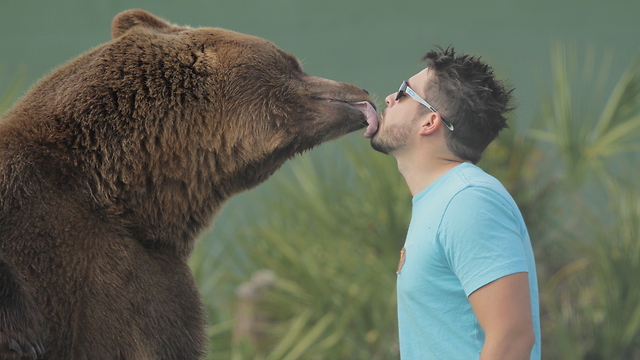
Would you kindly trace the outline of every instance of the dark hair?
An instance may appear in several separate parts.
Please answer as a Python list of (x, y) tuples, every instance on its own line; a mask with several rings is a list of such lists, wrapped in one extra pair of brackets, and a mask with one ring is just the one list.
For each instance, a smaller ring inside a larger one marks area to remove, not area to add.
[(428, 52), (422, 59), (433, 74), (426, 90), (427, 97), (444, 117), (454, 125), (454, 131), (446, 131), (447, 143), (450, 150), (458, 157), (476, 163), (481, 159), (483, 151), (498, 135), (501, 130), (508, 127), (504, 114), (516, 108), (509, 106), (512, 100), (513, 89), (508, 87), (504, 82), (495, 79), (492, 68), (476, 57), (465, 54), (456, 54), (454, 48), (450, 47), (443, 49), (438, 46), (435, 51)]

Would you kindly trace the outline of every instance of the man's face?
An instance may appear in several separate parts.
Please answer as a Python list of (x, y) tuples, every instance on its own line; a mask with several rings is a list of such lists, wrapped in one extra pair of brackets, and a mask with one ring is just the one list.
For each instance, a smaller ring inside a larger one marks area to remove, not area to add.
[[(382, 113), (378, 130), (371, 139), (371, 145), (373, 149), (386, 154), (390, 154), (407, 148), (411, 143), (417, 134), (418, 126), (416, 121), (421, 115), (421, 104), (413, 100), (407, 95), (396, 101), (397, 92), (388, 95), (385, 99), (387, 107)], [(424, 91), (428, 78), (427, 68), (412, 77), (407, 81), (410, 87), (419, 95), (424, 98)]]

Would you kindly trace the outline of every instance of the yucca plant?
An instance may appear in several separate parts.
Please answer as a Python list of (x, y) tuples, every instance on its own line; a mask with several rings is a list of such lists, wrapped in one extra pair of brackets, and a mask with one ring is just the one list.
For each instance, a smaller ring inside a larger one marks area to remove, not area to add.
[(566, 266), (547, 282), (546, 297), (547, 307), (555, 321), (547, 323), (548, 331), (553, 339), (550, 353), (554, 359), (631, 360), (640, 359), (640, 286), (638, 286), (640, 270), (640, 193), (635, 189), (618, 189), (611, 196), (617, 199), (610, 207), (611, 215), (610, 220), (606, 225), (600, 217), (592, 219), (589, 229), (593, 235), (592, 239), (575, 246), (582, 257)]
[[(621, 162), (640, 151), (640, 56), (636, 57), (618, 82), (612, 93), (607, 100), (604, 91), (608, 76), (610, 60), (606, 55), (598, 74), (594, 76), (596, 59), (595, 51), (588, 52), (582, 57), (578, 57), (575, 48), (557, 45), (553, 51), (552, 62), (553, 89), (551, 97), (542, 102), (542, 116), (544, 128), (531, 131), (534, 137), (553, 146), (556, 156), (562, 160), (562, 176), (575, 188), (580, 188), (590, 179), (598, 179), (603, 186), (612, 187), (623, 179), (619, 171)], [(585, 64), (580, 77), (578, 70), (578, 58), (582, 59)]]
[[(551, 254), (539, 248), (562, 242), (564, 252), (554, 260), (564, 259), (564, 267), (552, 266), (555, 270), (540, 277), (543, 311), (544, 359), (638, 359), (639, 324), (636, 315), (640, 301), (637, 284), (640, 280), (637, 258), (640, 253), (638, 233), (638, 213), (634, 208), (639, 200), (637, 191), (625, 190), (637, 188), (637, 152), (640, 148), (640, 57), (636, 58), (618, 82), (610, 96), (606, 97), (604, 92), (608, 71), (606, 55), (600, 70), (594, 76), (595, 56), (593, 51), (580, 58), (585, 64), (580, 74), (577, 65), (579, 61), (575, 49), (557, 46), (553, 54), (553, 90), (550, 97), (542, 105), (542, 126), (533, 130), (532, 134), (546, 150), (547, 161), (557, 167), (548, 167), (557, 180), (552, 198), (556, 199), (545, 211), (549, 215), (533, 226), (545, 226), (552, 230), (544, 242), (538, 244), (538, 253)], [(544, 265), (549, 260), (539, 256), (537, 260)]]
[(536, 146), (545, 149), (547, 165), (536, 179), (545, 176), (551, 179), (554, 188), (549, 198), (552, 202), (547, 204), (537, 225), (549, 230), (544, 234), (546, 244), (563, 243), (574, 234), (578, 237), (590, 236), (584, 233), (579, 235), (574, 233), (584, 228), (579, 209), (588, 208), (590, 204), (607, 202), (606, 194), (608, 189), (620, 183), (632, 184), (635, 176), (624, 169), (640, 148), (640, 57), (636, 58), (620, 79), (609, 97), (605, 92), (609, 81), (610, 55), (603, 55), (599, 68), (595, 49), (589, 49), (583, 56), (579, 56), (575, 47), (557, 44), (552, 52), (552, 89), (541, 103), (541, 110), (530, 133), (539, 142)]
[(640, 199), (640, 193), (635, 189), (618, 191), (611, 195), (618, 199), (613, 205), (610, 226), (594, 228), (595, 240), (586, 252), (590, 261), (587, 275), (592, 303), (585, 311), (585, 315), (593, 327), (594, 333), (600, 334), (593, 339), (593, 345), (589, 352), (588, 358), (596, 359), (624, 359), (635, 360), (640, 359)]

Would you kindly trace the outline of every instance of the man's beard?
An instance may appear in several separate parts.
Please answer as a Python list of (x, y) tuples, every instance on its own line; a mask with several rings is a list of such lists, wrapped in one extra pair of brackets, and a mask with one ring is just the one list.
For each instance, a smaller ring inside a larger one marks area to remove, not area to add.
[(390, 154), (397, 150), (402, 148), (405, 146), (410, 134), (412, 121), (407, 123), (399, 124), (389, 125), (379, 128), (377, 133), (371, 138), (371, 147), (375, 150), (385, 154)]

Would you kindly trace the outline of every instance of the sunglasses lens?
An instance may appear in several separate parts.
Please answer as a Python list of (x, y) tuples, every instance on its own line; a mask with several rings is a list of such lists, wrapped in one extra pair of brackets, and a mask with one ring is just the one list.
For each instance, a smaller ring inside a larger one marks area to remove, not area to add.
[(396, 98), (395, 100), (397, 101), (399, 100), (406, 95), (407, 82), (405, 81), (403, 81), (397, 93)]

